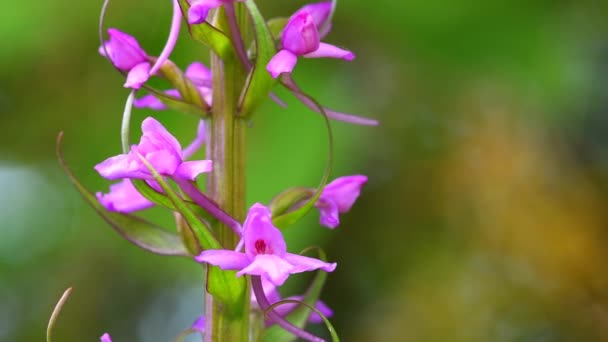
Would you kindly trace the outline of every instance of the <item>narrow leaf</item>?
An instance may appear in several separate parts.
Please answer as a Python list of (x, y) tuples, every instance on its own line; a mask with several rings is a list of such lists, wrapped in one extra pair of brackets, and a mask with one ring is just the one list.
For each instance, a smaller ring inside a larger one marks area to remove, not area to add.
[(247, 84), (241, 95), (240, 104), (240, 108), (242, 116), (247, 116), (251, 114), (256, 107), (267, 98), (276, 81), (266, 69), (266, 65), (276, 53), (276, 49), (273, 37), (270, 31), (266, 25), (265, 21), (255, 3), (254, 0), (247, 0), (245, 4), (251, 16), (255, 33), (256, 51), (257, 54), (255, 64), (247, 79)]
[(323, 117), (327, 133), (328, 141), (327, 163), (320, 183), (314, 195), (303, 205), (297, 209), (294, 210), (273, 218), (273, 224), (278, 228), (283, 229), (295, 223), (303, 217), (312, 209), (319, 198), (323, 190), (329, 179), (333, 160), (333, 135), (329, 119), (323, 107), (314, 99), (307, 94), (298, 91), (299, 95), (305, 98), (310, 102), (315, 105)]
[[(160, 206), (174, 211), (178, 211), (171, 200), (167, 195), (160, 193), (153, 188), (144, 180), (140, 180), (132, 179), (131, 182), (141, 195), (155, 204)], [(195, 203), (188, 200), (183, 200), (186, 204), (198, 217), (203, 219), (210, 225), (217, 221), (217, 218), (216, 218)]]
[[(224, 62), (235, 59), (236, 56), (230, 39), (223, 33), (207, 22), (194, 25), (188, 25), (191, 36), (197, 41), (210, 47)], [(185, 18), (187, 19), (188, 10), (190, 6), (187, 0), (179, 0), (179, 3)]]
[(63, 133), (59, 133), (57, 140), (57, 156), (62, 167), (71, 181), (84, 199), (91, 207), (123, 237), (137, 246), (152, 253), (163, 255), (182, 256), (190, 256), (183, 244), (179, 236), (149, 222), (135, 216), (112, 212), (107, 211), (99, 202), (96, 197), (81, 184), (64, 161), (61, 150), (61, 145)]
[(47, 327), (47, 331), (46, 336), (47, 342), (51, 342), (52, 338), (52, 332), (57, 319), (64, 305), (68, 299), (72, 291), (72, 287), (66, 289), (57, 303), (50, 317)]
[(221, 245), (216, 239), (208, 228), (194, 213), (178, 195), (173, 189), (154, 168), (140, 153), (138, 155), (140, 159), (148, 169), (156, 181), (171, 201), (176, 210), (183, 216), (186, 221), (194, 231), (203, 249), (221, 249)]

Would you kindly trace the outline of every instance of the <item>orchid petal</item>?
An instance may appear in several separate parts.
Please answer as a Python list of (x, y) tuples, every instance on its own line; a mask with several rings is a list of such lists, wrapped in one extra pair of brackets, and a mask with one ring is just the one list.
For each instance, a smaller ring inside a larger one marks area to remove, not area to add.
[[(167, 106), (153, 94), (149, 94), (134, 100), (133, 105), (138, 108), (147, 108), (155, 110), (163, 110), (167, 109)], [(176, 89), (170, 89), (163, 92), (170, 96), (177, 98), (181, 98), (181, 96)]]
[(100, 341), (103, 342), (112, 342), (111, 336), (107, 333), (105, 333), (101, 336)]
[(272, 223), (270, 210), (261, 204), (256, 203), (250, 209), (243, 227), (245, 232), (244, 236), (245, 242), (245, 250), (248, 256), (252, 258), (261, 254), (272, 254), (281, 257), (286, 254), (286, 243), (281, 233)]
[(340, 213), (344, 213), (350, 210), (352, 206), (360, 194), (361, 189), (367, 182), (368, 178), (363, 175), (354, 175), (352, 176), (346, 176), (337, 178), (325, 187), (322, 194), (321, 199), (327, 199), (335, 202)]
[(293, 53), (287, 50), (281, 50), (274, 56), (272, 58), (267, 65), (267, 70), (273, 78), (277, 78), (280, 74), (285, 73), (291, 73), (297, 62), (297, 56)]
[(245, 274), (262, 276), (262, 278), (266, 277), (273, 284), (278, 286), (282, 285), (293, 271), (294, 266), (279, 256), (267, 254), (258, 254), (255, 258), (249, 265), (238, 272), (236, 276), (241, 276)]
[(212, 265), (217, 266), (224, 270), (240, 270), (248, 266), (252, 261), (245, 255), (247, 254), (226, 250), (205, 250), (193, 259), (200, 263), (207, 263)]
[(320, 223), (321, 225), (332, 229), (337, 227), (340, 223), (339, 218), (339, 212), (337, 204), (334, 201), (321, 198), (320, 200), (315, 203), (315, 207), (317, 207), (320, 211)]
[(292, 273), (297, 273), (319, 269), (321, 269), (327, 272), (333, 272), (338, 264), (336, 263), (330, 263), (324, 262), (318, 259), (308, 257), (290, 253), (286, 253), (283, 259), (293, 265)]
[(149, 72), (151, 66), (149, 62), (143, 62), (134, 66), (128, 73), (126, 81), (124, 85), (125, 88), (139, 89), (142, 85), (144, 83), (149, 79)]
[(342, 59), (347, 61), (351, 61), (355, 58), (355, 54), (351, 51), (345, 50), (330, 44), (324, 43), (320, 43), (317, 49), (309, 53), (303, 55), (303, 57), (308, 58), (333, 58)]
[(109, 193), (105, 194), (99, 192), (95, 194), (100, 203), (109, 211), (124, 213), (128, 213), (152, 207), (154, 204), (139, 193), (130, 180), (124, 179), (123, 181), (111, 185)]
[(211, 172), (212, 168), (212, 160), (201, 160), (199, 161), (190, 161), (182, 162), (176, 170), (174, 176), (177, 177), (190, 180), (194, 180), (199, 174), (204, 173)]
[(148, 173), (140, 171), (139, 164), (126, 154), (121, 154), (110, 158), (109, 158), (95, 166), (94, 169), (103, 177), (110, 180), (114, 180), (124, 178), (130, 178), (151, 179), (152, 177)]
[(283, 49), (288, 50), (297, 55), (301, 55), (312, 52), (318, 49), (320, 41), (317, 29), (312, 16), (306, 12), (302, 12), (292, 16), (284, 28), (281, 41)]

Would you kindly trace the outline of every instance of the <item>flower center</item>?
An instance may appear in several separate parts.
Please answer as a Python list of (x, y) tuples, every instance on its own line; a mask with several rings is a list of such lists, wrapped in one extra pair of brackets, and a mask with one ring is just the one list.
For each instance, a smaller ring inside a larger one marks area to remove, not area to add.
[(258, 240), (256, 240), (254, 245), (256, 253), (257, 254), (272, 254), (272, 249), (268, 246), (264, 240), (260, 239)]

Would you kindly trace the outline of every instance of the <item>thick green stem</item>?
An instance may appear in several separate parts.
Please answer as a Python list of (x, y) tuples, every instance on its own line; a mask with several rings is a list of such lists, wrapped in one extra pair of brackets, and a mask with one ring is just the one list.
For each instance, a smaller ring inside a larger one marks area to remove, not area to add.
[[(211, 68), (213, 76), (213, 100), (212, 115), (208, 126), (208, 157), (213, 160), (213, 171), (208, 175), (207, 192), (210, 197), (218, 203), (222, 209), (242, 223), (246, 215), (245, 139), (247, 125), (244, 119), (237, 116), (238, 100), (247, 75), (245, 70), (237, 59), (226, 61), (222, 61), (216, 54), (211, 55)], [(229, 302), (222, 302), (207, 293), (206, 300), (205, 314), (207, 321), (205, 340), (209, 342), (245, 342), (250, 340), (250, 286), (248, 282), (246, 286), (240, 286), (237, 293), (232, 294), (239, 299)], [(218, 222), (213, 229), (223, 247), (227, 249), (234, 249), (240, 238), (230, 228)], [(221, 10), (216, 17), (220, 27), (225, 17)]]

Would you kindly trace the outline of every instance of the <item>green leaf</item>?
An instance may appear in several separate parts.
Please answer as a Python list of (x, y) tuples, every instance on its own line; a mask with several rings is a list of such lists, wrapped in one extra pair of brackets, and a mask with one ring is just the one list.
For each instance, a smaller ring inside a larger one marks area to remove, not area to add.
[(193, 105), (199, 108), (203, 108), (203, 112), (209, 112), (210, 110), (209, 106), (203, 99), (198, 89), (190, 79), (171, 61), (167, 60), (162, 66), (160, 70), (163, 75), (181, 95), (183, 102)]
[(214, 298), (214, 300), (218, 300), (224, 304), (224, 308), (232, 314), (237, 317), (241, 315), (243, 309), (242, 304), (245, 300), (250, 300), (245, 298), (250, 293), (247, 289), (247, 281), (245, 277), (236, 277), (236, 271), (224, 271), (219, 268), (220, 267), (208, 265), (207, 290)]
[(107, 222), (121, 235), (126, 239), (141, 248), (156, 254), (176, 256), (190, 256), (178, 235), (167, 231), (160, 227), (142, 219), (134, 216), (107, 211), (99, 202), (96, 197), (87, 190), (77, 179), (64, 161), (61, 151), (61, 143), (63, 134), (59, 133), (57, 140), (57, 156), (62, 167), (70, 179), (87, 203)]
[(271, 77), (270, 73), (266, 70), (266, 66), (270, 60), (276, 53), (276, 49), (273, 37), (255, 3), (254, 0), (247, 0), (245, 4), (251, 16), (255, 33), (256, 51), (257, 54), (255, 64), (247, 79), (247, 84), (243, 90), (240, 101), (240, 111), (243, 116), (247, 116), (251, 115), (255, 108), (267, 98), (276, 80)]
[[(222, 32), (207, 22), (194, 25), (188, 25), (190, 34), (195, 40), (208, 46), (225, 62), (231, 60), (235, 59), (236, 56), (230, 39)], [(186, 0), (179, 0), (179, 4), (187, 21), (187, 14), (190, 6)]]
[(278, 18), (273, 18), (268, 21), (267, 25), (275, 40), (280, 40), (281, 38), (281, 34), (284, 28), (289, 20), (289, 17), (276, 17)]
[[(314, 307), (320, 296), (327, 277), (327, 273), (323, 271), (317, 271), (317, 273), (311, 284), (306, 292), (302, 301), (294, 301), (300, 304), (306, 304), (297, 307), (285, 318), (294, 325), (301, 329), (304, 329), (313, 310), (319, 314), (323, 318), (335, 341), (340, 341), (336, 335), (334, 339), (335, 331), (327, 319), (317, 310)], [(288, 342), (295, 341), (296, 337), (279, 326), (275, 325), (266, 330), (265, 341), (274, 342)], [(320, 259), (326, 262), (327, 258), (323, 250), (318, 249)], [(290, 300), (284, 300), (272, 305), (271, 308), (278, 306), (280, 303), (295, 302)]]
[(71, 287), (66, 289), (60, 298), (55, 307), (51, 315), (48, 323), (47, 328), (46, 338), (47, 342), (52, 342), (52, 331), (59, 315), (64, 305), (68, 299), (71, 293), (72, 289)]
[(187, 223), (194, 232), (200, 244), (203, 249), (222, 249), (222, 247), (209, 229), (195, 214), (181, 198), (177, 194), (173, 189), (154, 168), (140, 153), (138, 156), (142, 162), (148, 169), (156, 181), (170, 200), (175, 209), (183, 216)]
[[(142, 195), (149, 200), (157, 205), (174, 211), (178, 211), (171, 200), (167, 195), (160, 193), (150, 186), (146, 181), (133, 179), (131, 181), (134, 186), (138, 191)], [(210, 226), (218, 220), (216, 218), (195, 203), (188, 200), (183, 200), (186, 204), (196, 215), (205, 220)]]
[(328, 154), (326, 166), (320, 183), (314, 195), (303, 205), (297, 209), (273, 218), (273, 224), (278, 228), (283, 229), (295, 223), (307, 214), (312, 209), (319, 198), (323, 190), (329, 179), (333, 160), (333, 135), (330, 122), (324, 109), (316, 100), (307, 94), (297, 90), (300, 95), (306, 98), (318, 108), (323, 117), (327, 133), (328, 141)]

